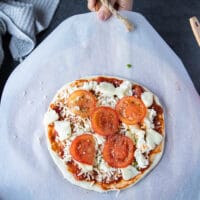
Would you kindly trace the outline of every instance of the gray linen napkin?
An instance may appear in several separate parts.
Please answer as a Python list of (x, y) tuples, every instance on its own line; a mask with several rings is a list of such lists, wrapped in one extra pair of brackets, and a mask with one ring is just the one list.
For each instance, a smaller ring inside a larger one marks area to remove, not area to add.
[(0, 2), (0, 64), (1, 66), (4, 56), (2, 45), (2, 35), (8, 32), (11, 36), (11, 40), (9, 46), (9, 48), (14, 59), (19, 60), (28, 54), (32, 51), (36, 43), (36, 34), (41, 31), (45, 29), (49, 24), (57, 7), (59, 0), (20, 0), (16, 1), (12, 0), (5, 0)]

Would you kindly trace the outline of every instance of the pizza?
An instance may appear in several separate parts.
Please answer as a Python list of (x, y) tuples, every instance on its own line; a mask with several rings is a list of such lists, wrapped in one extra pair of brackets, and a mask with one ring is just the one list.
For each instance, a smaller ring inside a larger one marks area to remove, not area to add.
[(66, 179), (71, 183), (87, 189), (102, 192), (113, 190), (120, 190), (129, 187), (139, 181), (149, 172), (154, 168), (161, 158), (164, 150), (165, 131), (164, 128), (164, 115), (163, 108), (159, 101), (158, 97), (146, 88), (135, 82), (116, 77), (96, 76), (95, 77), (80, 79), (67, 84), (58, 91), (50, 104), (44, 118), (48, 149), (54, 161)]

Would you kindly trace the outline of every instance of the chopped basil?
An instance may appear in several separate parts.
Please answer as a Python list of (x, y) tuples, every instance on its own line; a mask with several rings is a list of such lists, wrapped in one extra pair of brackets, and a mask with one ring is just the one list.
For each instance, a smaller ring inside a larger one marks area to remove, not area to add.
[(127, 64), (127, 68), (131, 68), (133, 66), (131, 64)]
[(135, 161), (133, 164), (133, 166), (137, 168), (138, 167), (138, 163)]
[(136, 144), (137, 144), (138, 138), (134, 137), (135, 143)]

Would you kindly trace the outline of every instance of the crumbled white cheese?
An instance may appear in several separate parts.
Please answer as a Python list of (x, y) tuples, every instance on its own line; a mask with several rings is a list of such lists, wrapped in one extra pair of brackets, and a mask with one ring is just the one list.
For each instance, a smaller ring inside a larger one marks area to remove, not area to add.
[(139, 149), (136, 149), (135, 153), (134, 154), (136, 160), (138, 164), (138, 167), (142, 168), (146, 168), (146, 167), (149, 163), (148, 158), (147, 160)]
[(100, 145), (104, 143), (105, 142), (105, 138), (102, 136), (98, 134), (94, 134), (95, 137), (98, 145), (99, 143)]
[(78, 122), (74, 123), (74, 127), (73, 129), (74, 133), (79, 134), (85, 133), (86, 132), (90, 132), (92, 131), (91, 127), (91, 123), (89, 119), (78, 119), (81, 121), (76, 121)]
[(64, 140), (70, 137), (71, 133), (71, 129), (70, 122), (68, 121), (55, 121), (54, 123), (54, 127), (58, 134), (60, 139), (63, 140)]
[(149, 149), (146, 143), (144, 138), (145, 134), (145, 131), (141, 130), (139, 130), (135, 132), (136, 143), (136, 147), (140, 150), (141, 150), (142, 153), (147, 152)]
[(117, 180), (120, 175), (120, 169), (116, 168), (113, 168), (108, 165), (102, 157), (101, 152), (102, 151), (98, 150), (97, 163), (96, 161), (97, 167), (93, 168), (95, 169), (93, 170), (97, 172), (96, 180), (101, 182), (103, 180), (107, 182), (114, 180)]
[(72, 132), (77, 134), (81, 134), (85, 132), (90, 132), (92, 131), (91, 126), (91, 121), (87, 118), (83, 118), (71, 112), (71, 110), (67, 107), (63, 105), (62, 108), (63, 106), (63, 108), (60, 114), (61, 114), (62, 118), (63, 117), (73, 124), (73, 127)]
[(78, 166), (82, 173), (85, 173), (89, 172), (93, 170), (93, 165), (84, 164), (74, 160), (74, 161)]
[(140, 173), (136, 168), (130, 165), (129, 166), (125, 168), (121, 168), (121, 170), (122, 176), (124, 180), (128, 180), (134, 177), (138, 174)]
[(66, 154), (63, 159), (65, 162), (68, 162), (72, 160), (72, 156), (70, 154)]
[(153, 101), (153, 94), (150, 92), (144, 92), (143, 94), (142, 92), (141, 98), (146, 107), (150, 107), (152, 105)]
[(162, 138), (163, 138), (161, 134), (160, 134), (156, 131), (152, 129), (148, 129), (146, 133), (146, 139), (147, 145), (148, 145), (150, 149), (154, 149), (156, 145), (159, 145), (162, 140)]
[(66, 140), (66, 144), (64, 148), (64, 156), (63, 160), (66, 162), (73, 160), (72, 159), (72, 154), (71, 156), (70, 151), (71, 141), (70, 140)]
[(79, 89), (90, 90), (95, 90), (97, 85), (97, 82), (95, 81), (91, 81), (87, 82), (84, 82), (82, 86), (79, 87)]
[(99, 96), (98, 99), (98, 106), (109, 106), (113, 108), (115, 108), (115, 107), (117, 103), (118, 99), (115, 98), (110, 96)]
[[(73, 93), (75, 91), (79, 89), (75, 86), (74, 87), (70, 86), (71, 87), (67, 87), (67, 90), (69, 94)], [(63, 91), (63, 95), (65, 92), (66, 91)]]
[(132, 96), (132, 84), (128, 81), (123, 81), (120, 85), (120, 86), (116, 88), (115, 93), (119, 98), (121, 98), (125, 96)]
[(44, 123), (48, 125), (55, 121), (59, 119), (59, 115), (55, 112), (57, 111), (50, 109), (52, 110), (50, 110), (46, 113), (45, 114), (44, 119)]
[(99, 170), (106, 172), (108, 172), (112, 169), (102, 158), (101, 161), (99, 164)]

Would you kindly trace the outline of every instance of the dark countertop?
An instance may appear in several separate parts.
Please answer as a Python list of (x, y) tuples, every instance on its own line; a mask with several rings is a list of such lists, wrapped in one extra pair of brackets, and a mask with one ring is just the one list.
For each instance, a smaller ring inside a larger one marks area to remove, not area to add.
[[(167, 0), (150, 0), (152, 1), (144, 0), (135, 0), (133, 11), (142, 13), (149, 21), (152, 25), (168, 44), (175, 52), (181, 59), (185, 66), (197, 90), (200, 95), (200, 49), (197, 44), (193, 36), (189, 23), (188, 19), (192, 16), (196, 15), (200, 21), (200, 0)], [(37, 37), (37, 45), (46, 37), (64, 20), (72, 15), (84, 13), (88, 12), (87, 5), (87, 1), (79, 0), (68, 1), (64, 0), (60, 0), (60, 3), (52, 21), (48, 29), (40, 33)], [(19, 63), (13, 60), (8, 50), (8, 46), (10, 38), (9, 34), (3, 37), (3, 44), (5, 52), (5, 58), (0, 70), (0, 97), (6, 81), (11, 73)]]

